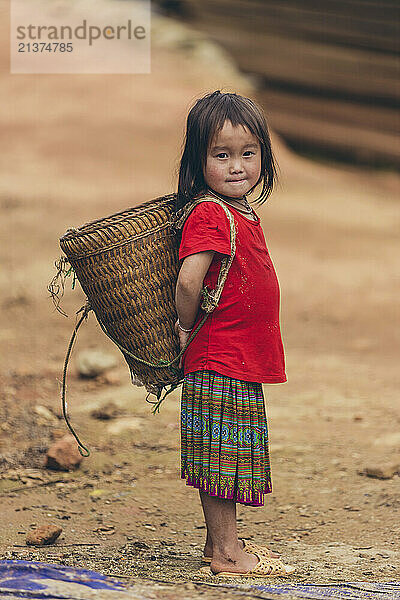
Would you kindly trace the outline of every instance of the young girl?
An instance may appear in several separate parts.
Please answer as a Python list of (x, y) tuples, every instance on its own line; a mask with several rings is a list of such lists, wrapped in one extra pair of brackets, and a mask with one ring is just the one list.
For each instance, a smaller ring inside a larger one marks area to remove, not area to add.
[[(236, 230), (236, 251), (218, 304), (183, 354), (184, 379), (181, 402), (181, 475), (188, 485), (198, 488), (208, 532), (202, 560), (210, 563), (213, 574), (260, 576), (287, 575), (295, 569), (284, 564), (267, 548), (238, 540), (236, 521), (236, 502), (257, 507), (264, 505), (264, 495), (272, 491), (269, 456), (267, 423), (262, 384), (286, 382), (284, 355), (279, 322), (279, 285), (266, 245), (259, 218), (245, 196), (262, 184), (258, 202), (265, 202), (272, 190), (276, 172), (267, 125), (261, 110), (253, 101), (235, 94), (217, 91), (198, 100), (188, 114), (185, 144), (180, 166), (176, 211), (201, 196), (219, 199), (232, 213)], [(178, 319), (175, 328), (182, 349), (205, 313), (200, 308), (202, 288), (215, 289), (222, 259), (231, 252), (229, 222), (223, 207), (213, 202), (200, 202), (190, 213), (183, 227), (179, 253), (181, 265), (176, 287), (176, 304)]]

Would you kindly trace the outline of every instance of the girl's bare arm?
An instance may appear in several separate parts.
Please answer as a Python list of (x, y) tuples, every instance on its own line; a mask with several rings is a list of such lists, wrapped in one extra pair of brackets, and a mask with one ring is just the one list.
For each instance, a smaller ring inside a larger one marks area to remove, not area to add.
[(182, 327), (189, 329), (193, 326), (199, 307), (204, 278), (212, 261), (215, 251), (204, 251), (186, 257), (183, 262), (177, 279), (175, 300), (178, 316)]

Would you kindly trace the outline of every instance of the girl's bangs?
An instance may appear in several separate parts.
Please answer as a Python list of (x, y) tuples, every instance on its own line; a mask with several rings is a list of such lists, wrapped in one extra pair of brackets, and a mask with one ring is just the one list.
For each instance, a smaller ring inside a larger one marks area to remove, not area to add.
[(263, 124), (257, 122), (257, 118), (249, 109), (246, 103), (240, 103), (240, 107), (235, 105), (234, 101), (231, 100), (224, 105), (215, 107), (215, 112), (212, 119), (210, 119), (210, 128), (208, 135), (207, 145), (209, 147), (213, 139), (223, 128), (225, 121), (230, 121), (234, 127), (241, 125), (247, 128), (252, 134), (256, 136), (260, 143), (263, 144), (263, 139), (260, 133), (263, 129)]

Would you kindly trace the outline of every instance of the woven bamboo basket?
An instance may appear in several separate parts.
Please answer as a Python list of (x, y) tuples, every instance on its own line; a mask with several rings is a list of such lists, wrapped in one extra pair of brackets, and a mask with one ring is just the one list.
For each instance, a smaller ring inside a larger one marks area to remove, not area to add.
[(76, 229), (70, 229), (60, 240), (60, 245), (75, 273), (102, 329), (120, 348), (130, 369), (132, 381), (140, 380), (150, 390), (157, 394), (165, 385), (178, 383), (182, 375), (176, 361), (168, 366), (155, 368), (149, 364), (170, 363), (179, 355), (179, 341), (173, 327), (177, 318), (174, 297), (179, 264), (177, 240), (171, 227), (171, 214), (176, 196), (172, 194), (152, 200), (141, 205), (86, 224)]
[[(56, 307), (61, 313), (59, 302), (64, 290), (65, 277), (74, 273), (87, 297), (87, 304), (77, 312), (82, 314), (75, 327), (68, 348), (64, 364), (61, 393), (63, 414), (67, 425), (77, 441), (80, 453), (84, 456), (89, 456), (90, 452), (82, 443), (71, 425), (67, 414), (66, 383), (68, 364), (74, 342), (80, 326), (90, 311), (94, 312), (100, 327), (122, 352), (130, 370), (132, 383), (144, 385), (148, 392), (157, 396), (153, 412), (157, 412), (164, 398), (183, 381), (183, 370), (178, 367), (180, 358), (210, 314), (218, 305), (228, 273), (234, 259), (236, 246), (236, 231), (232, 214), (221, 200), (208, 194), (194, 199), (175, 214), (174, 210), (176, 194), (169, 194), (149, 201), (141, 205), (86, 224), (76, 229), (70, 228), (60, 240), (60, 245), (67, 258), (63, 257), (55, 263), (58, 271), (48, 287)], [(222, 207), (229, 221), (231, 254), (222, 259), (216, 287), (210, 291), (205, 285), (202, 290), (202, 300), (200, 306), (205, 314), (189, 337), (184, 348), (180, 350), (178, 337), (174, 328), (177, 317), (175, 305), (175, 289), (179, 266), (179, 251), (176, 234), (183, 226), (189, 214), (201, 202), (214, 202)], [(69, 268), (64, 268), (67, 261)]]

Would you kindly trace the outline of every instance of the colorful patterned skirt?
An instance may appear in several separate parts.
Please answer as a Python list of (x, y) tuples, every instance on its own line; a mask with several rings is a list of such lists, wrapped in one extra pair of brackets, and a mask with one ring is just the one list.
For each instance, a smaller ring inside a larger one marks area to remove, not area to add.
[(181, 476), (187, 484), (214, 496), (253, 506), (262, 506), (264, 502), (264, 494), (272, 492), (269, 454), (267, 421), (262, 387), (261, 383), (243, 381), (224, 376), (214, 371), (196, 371), (185, 376), (182, 389), (181, 406)]

